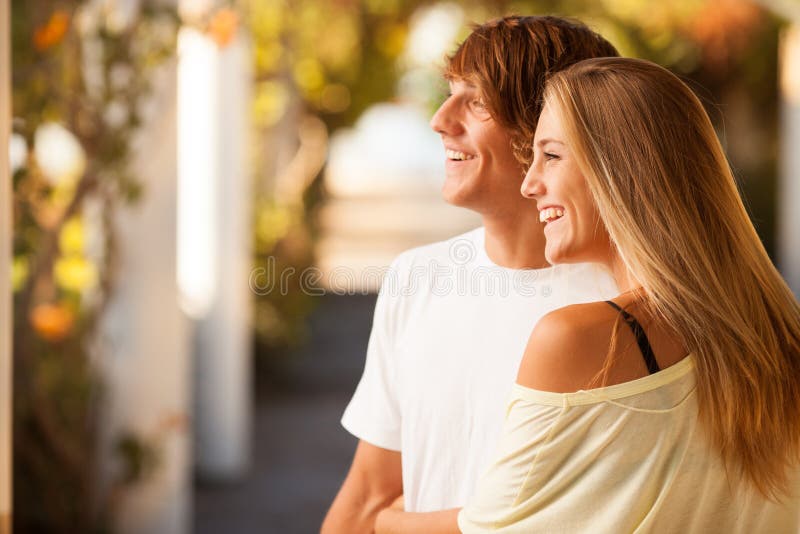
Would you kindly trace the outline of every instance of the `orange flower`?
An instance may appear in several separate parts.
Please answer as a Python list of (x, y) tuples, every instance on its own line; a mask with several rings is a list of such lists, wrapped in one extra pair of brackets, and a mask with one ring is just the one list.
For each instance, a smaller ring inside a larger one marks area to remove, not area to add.
[(750, 44), (752, 34), (758, 29), (764, 19), (762, 10), (754, 2), (743, 2), (739, 0), (720, 0), (707, 3), (696, 16), (692, 18), (692, 23), (689, 29), (694, 38), (701, 44), (708, 67), (724, 68), (731, 58), (736, 56)]
[(222, 8), (217, 11), (211, 19), (208, 26), (207, 32), (216, 43), (221, 47), (228, 45), (236, 34), (239, 22), (238, 14), (235, 10), (228, 8)]
[(63, 10), (57, 10), (51, 16), (46, 24), (36, 29), (33, 36), (33, 41), (35, 48), (39, 51), (43, 51), (57, 44), (62, 41), (69, 27), (69, 16), (67, 12)]
[(65, 338), (71, 330), (74, 322), (74, 316), (71, 310), (62, 305), (56, 304), (40, 304), (35, 307), (32, 312), (30, 317), (30, 321), (34, 329), (43, 339), (53, 342), (59, 341)]

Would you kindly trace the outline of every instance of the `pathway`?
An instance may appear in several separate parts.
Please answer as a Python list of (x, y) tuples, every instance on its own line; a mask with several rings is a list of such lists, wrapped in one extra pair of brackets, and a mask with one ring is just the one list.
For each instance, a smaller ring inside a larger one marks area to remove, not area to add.
[(339, 419), (361, 374), (375, 300), (375, 296), (327, 296), (323, 297), (311, 318), (309, 343), (294, 354), (287, 372), (287, 384), (279, 391), (259, 392), (255, 410), (253, 464), (248, 477), (236, 483), (224, 484), (198, 483), (195, 490), (194, 519), (196, 534), (305, 534), (317, 532), (323, 517), (345, 475), (357, 442), (340, 426)]

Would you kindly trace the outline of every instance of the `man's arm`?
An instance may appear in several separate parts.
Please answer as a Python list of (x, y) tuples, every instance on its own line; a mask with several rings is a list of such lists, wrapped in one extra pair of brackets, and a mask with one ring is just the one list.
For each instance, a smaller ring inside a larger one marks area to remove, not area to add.
[(459, 509), (452, 509), (440, 511), (420, 513), (406, 512), (400, 509), (392, 508), (387, 508), (378, 515), (375, 525), (375, 534), (461, 534), (457, 521)]
[(362, 440), (357, 447), (353, 461), (347, 476), (324, 520), (321, 529), (321, 534), (348, 534), (373, 533), (377, 514), (392, 503), (395, 499), (403, 493), (401, 458), (400, 452), (380, 448)]

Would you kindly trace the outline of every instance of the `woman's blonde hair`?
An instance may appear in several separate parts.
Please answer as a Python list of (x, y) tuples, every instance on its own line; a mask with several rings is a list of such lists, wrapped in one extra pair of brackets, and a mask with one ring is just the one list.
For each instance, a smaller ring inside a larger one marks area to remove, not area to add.
[(800, 461), (800, 306), (766, 253), (747, 214), (728, 163), (707, 114), (695, 94), (671, 72), (650, 62), (634, 59), (606, 58), (585, 60), (549, 78), (544, 97), (547, 106), (561, 118), (567, 138), (611, 238), (632, 274), (642, 285), (651, 314), (679, 333), (696, 362), (699, 415), (713, 445), (719, 450), (729, 472), (743, 473), (764, 496), (778, 500), (789, 492), (787, 472)]

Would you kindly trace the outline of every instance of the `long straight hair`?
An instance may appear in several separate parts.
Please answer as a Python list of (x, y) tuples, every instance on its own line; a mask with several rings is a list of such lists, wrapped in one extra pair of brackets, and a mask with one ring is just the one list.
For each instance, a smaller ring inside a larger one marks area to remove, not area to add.
[(679, 78), (663, 68), (644, 60), (606, 58), (586, 60), (550, 77), (545, 93), (545, 102), (562, 120), (567, 138), (611, 238), (627, 267), (642, 285), (650, 313), (676, 331), (696, 360), (699, 418), (729, 471), (745, 475), (765, 497), (778, 500), (790, 493), (788, 471), (800, 463), (800, 306), (766, 253), (747, 214), (728, 163), (709, 118), (697, 97)]

